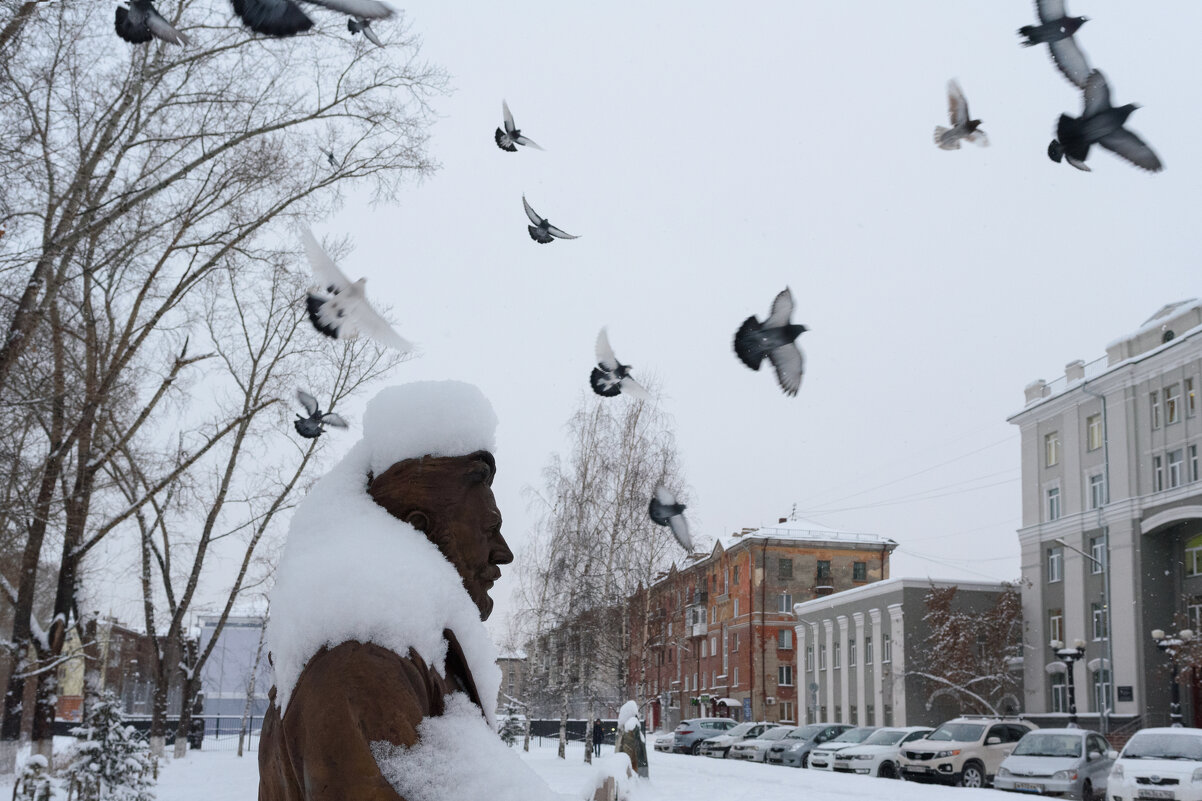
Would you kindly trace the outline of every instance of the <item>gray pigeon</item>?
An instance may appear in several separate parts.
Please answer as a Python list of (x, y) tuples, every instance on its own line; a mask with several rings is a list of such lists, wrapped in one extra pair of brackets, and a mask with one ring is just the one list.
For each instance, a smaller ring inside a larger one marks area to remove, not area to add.
[(371, 42), (379, 47), (384, 47), (384, 43), (379, 38), (371, 26), (371, 20), (362, 17), (358, 18), (350, 18), (346, 21), (349, 32), (353, 35), (361, 32)]
[(534, 225), (527, 226), (530, 237), (538, 243), (549, 243), (555, 238), (568, 239), (580, 238), (576, 235), (571, 235), (550, 224), (548, 220), (538, 215), (528, 203), (523, 195), (522, 199), (527, 216)]
[[(246, 26), (255, 32), (277, 37), (288, 37), (308, 30), (315, 24), (294, 0), (230, 0), (235, 12)], [(391, 17), (394, 13), (392, 8), (379, 0), (305, 0), (305, 2), (339, 12), (355, 18), (380, 19)]]
[(325, 426), (329, 426), (346, 429), (349, 424), (340, 416), (331, 412), (322, 413), (316, 399), (311, 395), (301, 390), (297, 390), (296, 396), (308, 416), (296, 415), (298, 419), (294, 421), (294, 427), (301, 436), (308, 439), (315, 439), (325, 432)]
[(961, 139), (983, 146), (988, 146), (988, 140), (984, 131), (979, 129), (982, 121), (978, 119), (970, 119), (968, 104), (963, 92), (957, 82), (953, 79), (948, 82), (948, 95), (950, 127), (936, 126), (934, 133), (934, 141), (941, 148), (947, 150), (959, 149)]
[(532, 140), (522, 134), (516, 126), (512, 115), (506, 101), (503, 100), (503, 128), (497, 128), (494, 137), (497, 146), (508, 152), (516, 152), (518, 145), (532, 147), (540, 150), (544, 149)]
[(608, 340), (606, 329), (602, 328), (597, 339), (595, 349), (598, 364), (591, 372), (590, 383), (595, 393), (602, 396), (611, 397), (624, 393), (641, 400), (650, 400), (650, 395), (637, 381), (630, 376), (631, 366), (622, 364), (616, 358)]
[(117, 34), (127, 42), (138, 44), (149, 42), (153, 37), (174, 45), (187, 45), (191, 43), (188, 37), (176, 29), (159, 13), (150, 0), (130, 0), (129, 6), (117, 5), (115, 12), (115, 29)]
[(753, 316), (748, 317), (737, 331), (734, 340), (734, 349), (739, 359), (748, 367), (758, 371), (764, 357), (768, 358), (775, 368), (780, 387), (788, 396), (795, 396), (800, 386), (804, 370), (804, 356), (794, 340), (808, 329), (803, 325), (790, 323), (794, 303), (790, 290), (787, 286), (774, 300), (770, 314), (762, 324)]
[(328, 149), (323, 148), (322, 151), (331, 167), (337, 169), (339, 166), (338, 162), (333, 151)]
[(363, 332), (382, 345), (393, 348), (404, 354), (413, 350), (414, 346), (398, 334), (387, 321), (372, 308), (365, 298), (365, 277), (352, 282), (333, 262), (308, 229), (302, 228), (301, 233), (309, 261), (318, 285), (324, 288), (324, 293), (309, 292), (306, 299), (307, 311), (312, 324), (320, 333), (335, 339), (353, 339)]
[(1079, 170), (1090, 171), (1086, 161), (1091, 146), (1096, 143), (1137, 166), (1152, 172), (1160, 171), (1164, 167), (1153, 150), (1134, 133), (1124, 127), (1127, 119), (1138, 106), (1130, 103), (1116, 108), (1111, 105), (1109, 87), (1102, 73), (1095, 69), (1090, 74), (1083, 95), (1083, 111), (1081, 116), (1076, 118), (1062, 113), (1057, 124), (1057, 137), (1048, 144), (1048, 157), (1058, 163), (1063, 159)]
[(693, 554), (693, 543), (690, 535), (687, 521), (682, 514), (687, 506), (676, 502), (675, 496), (664, 487), (660, 485), (656, 490), (649, 504), (649, 514), (652, 521), (658, 525), (669, 527), (680, 545), (689, 554)]
[(1051, 56), (1057, 67), (1067, 79), (1079, 88), (1084, 89), (1090, 70), (1087, 60), (1074, 38), (1074, 34), (1089, 18), (1081, 16), (1071, 17), (1067, 15), (1064, 0), (1036, 0), (1036, 11), (1041, 23), (1036, 26), (1023, 26), (1017, 32), (1026, 39), (1021, 44), (1026, 47), (1042, 44), (1048, 44)]

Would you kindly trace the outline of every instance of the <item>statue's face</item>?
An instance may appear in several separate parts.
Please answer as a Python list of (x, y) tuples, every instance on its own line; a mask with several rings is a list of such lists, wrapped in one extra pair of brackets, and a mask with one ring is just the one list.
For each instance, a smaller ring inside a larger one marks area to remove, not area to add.
[(501, 533), (502, 519), (491, 489), (494, 465), (491, 455), (482, 453), (460, 457), (427, 457), (399, 462), (371, 481), (369, 493), (394, 516), (409, 523), (425, 534), (457, 569), (470, 596), (480, 611), (482, 619), (488, 619), (494, 603), (487, 593), (502, 573), (498, 565), (512, 563), (513, 555)]

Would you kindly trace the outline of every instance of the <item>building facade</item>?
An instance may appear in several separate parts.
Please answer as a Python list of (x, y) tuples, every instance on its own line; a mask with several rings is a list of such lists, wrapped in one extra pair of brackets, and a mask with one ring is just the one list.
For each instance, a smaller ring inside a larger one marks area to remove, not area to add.
[(767, 720), (793, 724), (800, 720), (793, 604), (889, 578), (889, 556), (898, 543), (879, 535), (837, 531), (806, 520), (782, 518), (777, 525), (743, 530), (719, 541), (709, 554), (672, 568), (653, 585), (630, 599), (631, 635), (628, 697), (649, 699), (647, 717), (653, 727), (673, 726), (683, 718), (707, 715), (727, 716), (739, 720)]
[[(928, 665), (927, 653), (931, 629), (926, 619), (926, 598), (932, 588), (956, 587), (955, 612), (985, 615), (1008, 588), (1001, 583), (903, 578), (896, 577), (795, 604), (796, 686), (803, 691), (798, 723), (835, 722), (866, 726), (935, 726), (966, 711), (962, 705), (963, 697), (920, 675)], [(1000, 712), (1011, 713), (1021, 712), (1021, 698), (1002, 696), (990, 700)]]
[[(263, 638), (265, 619), (259, 616), (229, 616), (222, 627), (216, 643), (202, 670), (201, 685), (206, 732), (210, 736), (238, 731), (243, 713), (248, 713), (248, 731), (258, 731), (269, 702), (268, 693), (274, 681)], [(201, 616), (198, 621), (200, 637), (199, 652), (203, 652), (216, 634), (220, 618), (216, 616)]]
[[(1199, 450), (1202, 446), (1202, 423), (1198, 395), (1202, 379), (1202, 303), (1192, 300), (1165, 306), (1134, 332), (1109, 344), (1105, 357), (1090, 363), (1069, 362), (1064, 376), (1051, 383), (1039, 379), (1026, 387), (1026, 407), (1008, 419), (1021, 431), (1022, 527), (1019, 531), (1024, 579), (1023, 604), (1032, 651), (1025, 667), (1026, 706), (1032, 713), (1067, 714), (1066, 675), (1044, 669), (1058, 659), (1050, 642), (1085, 642), (1085, 657), (1072, 667), (1077, 707), (1086, 723), (1106, 727), (1167, 724), (1170, 685), (1167, 657), (1158, 650), (1150, 634), (1155, 628), (1173, 632), (1186, 614), (1197, 628), (1202, 622), (1202, 484), (1199, 480)], [(1195, 683), (1184, 682), (1186, 726), (1202, 723), (1202, 696)]]
[(502, 710), (508, 703), (516, 703), (525, 707), (529, 702), (526, 697), (526, 673), (528, 660), (525, 651), (503, 651), (496, 661), (497, 665), (501, 672), (501, 683), (498, 689), (497, 710)]

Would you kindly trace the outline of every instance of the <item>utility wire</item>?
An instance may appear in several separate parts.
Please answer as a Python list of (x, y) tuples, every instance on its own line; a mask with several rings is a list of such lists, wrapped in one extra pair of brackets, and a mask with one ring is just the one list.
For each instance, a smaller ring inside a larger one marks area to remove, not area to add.
[[(858, 506), (815, 510), (814, 514), (823, 514), (839, 512), (854, 511), (931, 500), (949, 496), (973, 492), (1020, 481), (1020, 476), (978, 486), (947, 492), (937, 492), (937, 490), (945, 489), (974, 481), (978, 481), (988, 476), (984, 476), (926, 491), (921, 494), (909, 496)], [(937, 494), (928, 494), (933, 492)]]

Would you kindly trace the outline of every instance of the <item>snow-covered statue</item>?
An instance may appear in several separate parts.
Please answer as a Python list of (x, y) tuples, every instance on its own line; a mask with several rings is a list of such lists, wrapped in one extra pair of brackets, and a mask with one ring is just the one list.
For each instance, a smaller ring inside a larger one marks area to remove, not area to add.
[(548, 788), (507, 748), (495, 732), (494, 706), (500, 682), (495, 649), (481, 621), (492, 612), (489, 590), (513, 556), (501, 534), (501, 517), (492, 494), (496, 417), (487, 399), (472, 385), (449, 381), (415, 383), (383, 390), (367, 405), (363, 439), (316, 485), (295, 512), (273, 591), (267, 637), (276, 677), (259, 747), (260, 801), (399, 801), (553, 798)]
[(649, 774), (648, 760), (645, 741), (638, 714), (638, 707), (635, 701), (631, 700), (625, 703), (619, 712), (615, 750), (626, 755), (631, 763), (631, 769), (637, 773), (639, 777), (647, 778)]

